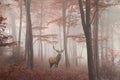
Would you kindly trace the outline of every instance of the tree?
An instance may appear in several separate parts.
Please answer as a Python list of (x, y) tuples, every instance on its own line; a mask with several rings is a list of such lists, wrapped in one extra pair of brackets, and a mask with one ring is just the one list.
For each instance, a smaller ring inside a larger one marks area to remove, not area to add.
[(27, 66), (28, 68), (33, 69), (33, 41), (32, 30), (31, 19), (30, 10), (30, 6), (31, 0), (25, 0), (26, 14), (26, 22), (27, 20), (26, 27), (26, 39), (25, 44), (26, 42), (25, 47), (26, 60)]
[[(85, 7), (86, 5), (85, 9), (86, 11), (84, 12), (83, 4), (82, 0), (79, 0), (79, 5), (80, 9), (81, 17), (82, 24), (86, 39), (87, 50), (87, 54), (88, 66), (89, 80), (95, 80), (95, 70), (93, 56), (92, 43), (91, 29), (91, 22), (90, 18), (91, 8), (91, 2), (90, 4), (91, 0), (86, 0), (86, 2)], [(86, 12), (86, 14), (84, 13)]]
[(64, 44), (65, 56), (65, 61), (66, 67), (69, 67), (70, 65), (68, 57), (67, 46), (67, 39), (66, 26), (66, 9), (67, 1), (65, 0), (63, 0), (63, 8), (62, 12), (63, 16), (63, 30), (64, 40)]
[(18, 49), (18, 55), (20, 52), (20, 47), (21, 41), (21, 37), (22, 25), (22, 10), (23, 12), (22, 5), (22, 0), (19, 0), (20, 12), (20, 22), (19, 27), (19, 31), (18, 42), (19, 40)]
[[(40, 27), (44, 26), (43, 25), (43, 8), (44, 10), (43, 5), (43, 1), (41, 0), (41, 5), (40, 3), (41, 7), (40, 5), (41, 12), (40, 17)], [(42, 64), (43, 62), (43, 44), (40, 36), (40, 42), (39, 46), (40, 44), (40, 49), (39, 50), (41, 55), (41, 59), (40, 57)], [(40, 35), (42, 35), (42, 31), (40, 29)], [(40, 56), (40, 55), (39, 54), (39, 56)]]

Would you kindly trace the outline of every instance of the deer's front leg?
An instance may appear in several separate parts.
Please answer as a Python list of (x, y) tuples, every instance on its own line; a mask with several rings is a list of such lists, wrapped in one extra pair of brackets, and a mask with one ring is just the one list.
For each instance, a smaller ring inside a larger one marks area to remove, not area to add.
[(53, 65), (54, 64), (50, 64), (50, 69)]

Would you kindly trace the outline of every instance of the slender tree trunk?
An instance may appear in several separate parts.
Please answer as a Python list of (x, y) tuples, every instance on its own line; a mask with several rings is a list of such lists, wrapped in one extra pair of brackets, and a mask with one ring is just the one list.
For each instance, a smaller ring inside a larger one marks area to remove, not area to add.
[(19, 30), (18, 43), (18, 55), (20, 52), (20, 48), (21, 44), (20, 46), (21, 42), (21, 37), (22, 25), (22, 0), (19, 0), (20, 12), (20, 23)]
[(83, 49), (83, 45), (81, 45), (80, 56), (79, 54), (80, 58), (78, 58), (79, 60), (79, 66), (80, 64), (82, 68), (81, 58), (82, 60)]
[(101, 20), (100, 24), (101, 32), (101, 41), (100, 45), (101, 49), (101, 67), (103, 67), (104, 63), (104, 40), (102, 40), (103, 36), (104, 38), (104, 32), (103, 34), (104, 30), (104, 25), (103, 18), (101, 18), (100, 22)]
[(30, 4), (31, 0), (26, 0), (25, 4), (26, 8), (26, 21), (27, 21), (26, 25), (27, 23), (26, 28), (26, 46), (25, 44), (26, 51), (25, 51), (27, 55), (26, 58), (27, 56), (27, 64), (28, 68), (33, 69), (33, 42), (32, 29), (31, 19), (30, 10)]
[(63, 17), (63, 28), (64, 40), (64, 44), (65, 56), (65, 61), (66, 67), (69, 67), (70, 65), (68, 57), (67, 46), (67, 39), (66, 26), (66, 5), (67, 1), (65, 0), (63, 0), (63, 11), (62, 9)]
[[(44, 26), (43, 25), (43, 1), (41, 0), (41, 4), (40, 8), (41, 8), (40, 21), (40, 27)], [(41, 53), (40, 57), (42, 63), (43, 61), (43, 44), (40, 36), (40, 55)], [(42, 31), (40, 29), (40, 35), (42, 35)]]
[[(101, 67), (102, 67), (104, 62), (104, 58), (103, 47), (103, 40), (101, 40), (101, 43), (100, 45), (101, 49)], [(101, 26), (101, 39), (103, 38), (103, 26)]]
[[(105, 58), (104, 58), (107, 64), (108, 62), (108, 52), (109, 44), (109, 40), (107, 39), (105, 43), (106, 50), (105, 51)], [(109, 34), (110, 32), (110, 27), (109, 23), (106, 23), (105, 26), (105, 34), (107, 38), (110, 38)], [(109, 19), (109, 9), (107, 15), (108, 21)]]
[(78, 63), (77, 52), (76, 42), (74, 42), (73, 46), (74, 44), (74, 49), (73, 47), (74, 51), (74, 58), (75, 56), (74, 60), (75, 66), (78, 66)]
[(59, 39), (60, 45), (60, 49), (62, 49), (62, 45), (61, 36), (61, 27), (59, 23)]

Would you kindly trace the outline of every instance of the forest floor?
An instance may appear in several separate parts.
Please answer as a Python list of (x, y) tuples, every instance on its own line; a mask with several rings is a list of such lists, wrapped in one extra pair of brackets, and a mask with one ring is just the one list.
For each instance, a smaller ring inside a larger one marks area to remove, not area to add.
[(36, 67), (32, 70), (28, 69), (21, 63), (20, 62), (16, 63), (9, 64), (5, 62), (6, 57), (4, 56), (0, 56), (0, 80), (88, 80), (87, 71), (87, 70), (83, 68), (84, 69), (80, 69), (79, 67), (70, 68), (68, 69), (60, 67), (56, 68), (50, 68), (48, 67), (47, 69), (43, 69), (38, 67)]

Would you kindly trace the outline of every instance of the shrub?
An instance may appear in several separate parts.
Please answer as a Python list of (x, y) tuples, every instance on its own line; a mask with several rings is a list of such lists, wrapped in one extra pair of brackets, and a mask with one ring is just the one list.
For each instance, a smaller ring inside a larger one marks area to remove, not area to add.
[(21, 55), (11, 55), (11, 56), (7, 58), (7, 63), (11, 63), (24, 62), (25, 61), (24, 57)]

